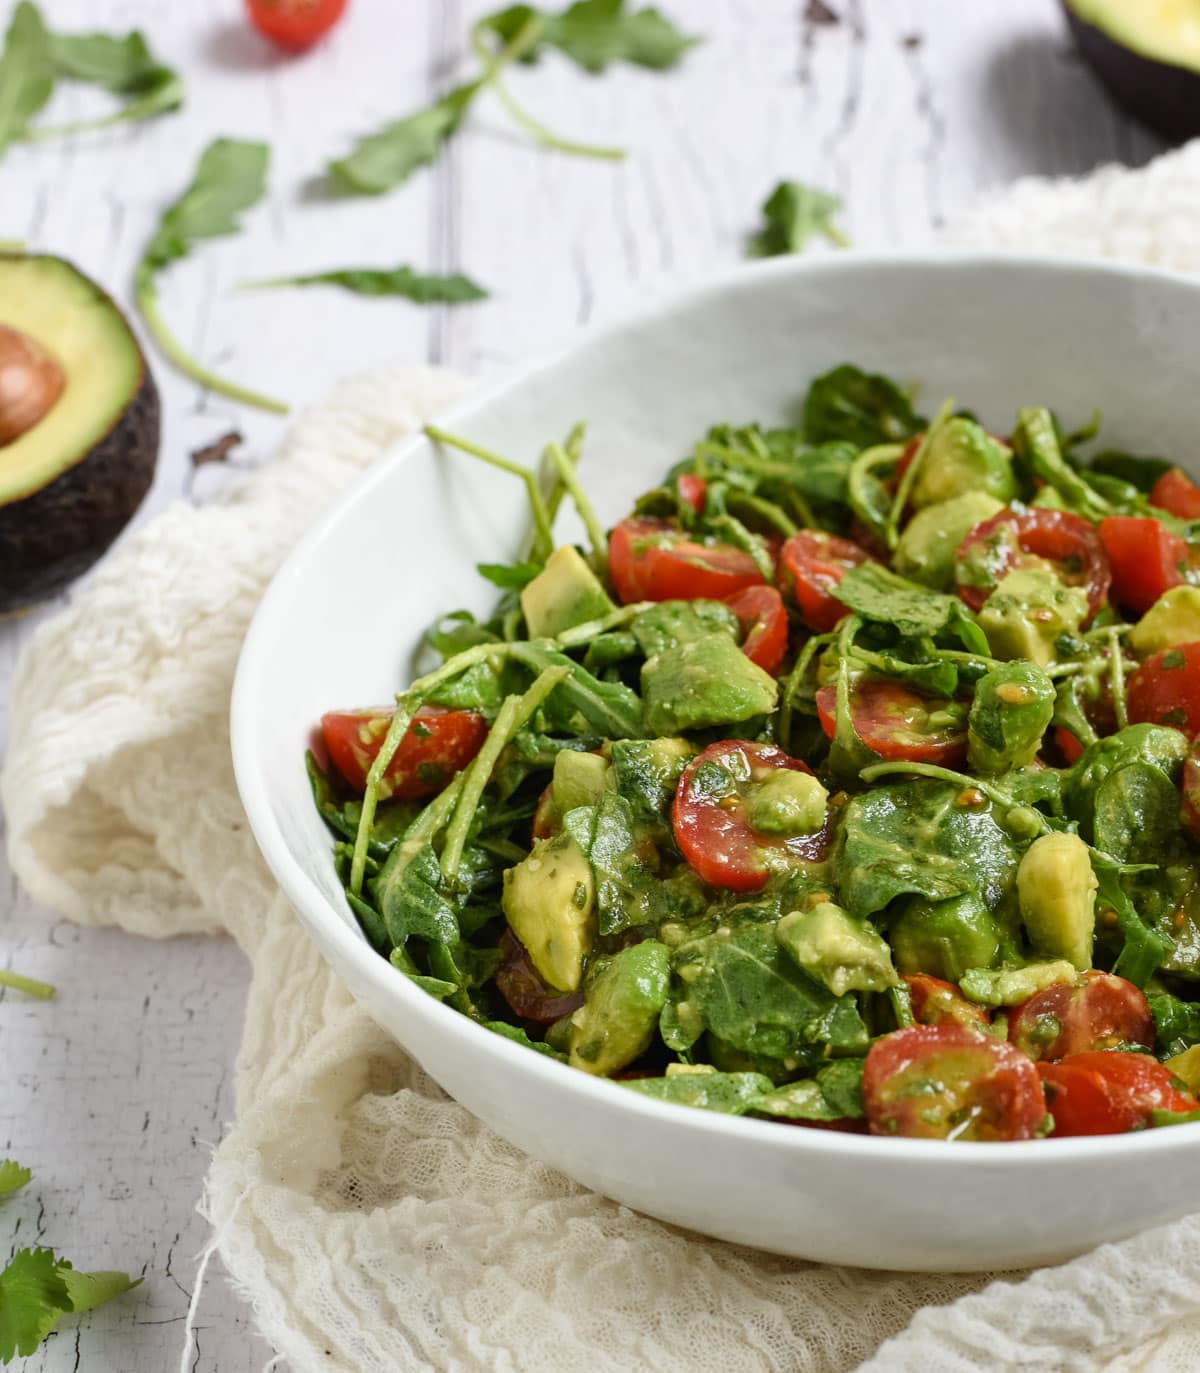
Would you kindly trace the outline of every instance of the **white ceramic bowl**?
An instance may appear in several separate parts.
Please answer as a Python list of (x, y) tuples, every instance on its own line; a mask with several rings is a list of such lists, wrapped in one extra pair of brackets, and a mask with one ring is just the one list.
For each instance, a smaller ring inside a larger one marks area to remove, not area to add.
[[(1007, 1144), (954, 1144), (849, 1136), (717, 1115), (655, 1102), (506, 1042), (426, 995), (368, 947), (347, 907), (330, 858), (330, 838), (312, 806), (302, 762), (309, 734), (324, 709), (387, 700), (410, 679), (413, 651), (433, 614), (463, 605), (486, 611), (493, 596), (473, 565), (514, 557), (527, 524), (519, 482), (414, 437), (373, 467), (300, 544), (270, 586), (245, 643), (233, 698), (233, 749), (240, 792), (260, 847), (312, 938), (355, 996), (446, 1090), (514, 1144), (600, 1192), (656, 1217), (722, 1238), (794, 1256), (875, 1267), (968, 1270), (1052, 1262), (1199, 1207), (1200, 1125), (1130, 1136)], [(1193, 358), (1200, 333), (1200, 287), (1169, 275), (1100, 264), (972, 256), (885, 259), (846, 255), (814, 261), (779, 260), (674, 296), (624, 323), (590, 334), (558, 356), (463, 406), (444, 421), (448, 427), (525, 462), (583, 417), (590, 433), (581, 473), (604, 519), (613, 520), (715, 421), (788, 420), (813, 376), (844, 360), (921, 382), (929, 406), (951, 395), (1003, 430), (1022, 404), (1048, 404), (1072, 424), (1102, 406), (1106, 443), (1185, 457), (1194, 451), (1200, 409)]]

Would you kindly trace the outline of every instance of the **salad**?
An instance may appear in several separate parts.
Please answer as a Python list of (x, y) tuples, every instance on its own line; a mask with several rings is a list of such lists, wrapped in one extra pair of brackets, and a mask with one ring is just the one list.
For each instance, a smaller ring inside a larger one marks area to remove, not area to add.
[[(601, 527), (578, 478), (582, 428), (547, 448), (538, 473), (431, 426), (429, 436), (525, 482), (534, 528), (522, 561), (478, 568), (500, 595), (490, 620), (455, 610), (427, 631), (428, 668), (389, 706), (327, 713), (308, 770), (350, 904), (373, 948), (431, 996), (533, 1050), (661, 1101), (827, 1129), (924, 1138), (1008, 1140), (1124, 1132), (1200, 1118), (1200, 672), (1200, 488), (1168, 460), (1096, 449), (1098, 421), (1071, 433), (1047, 408), (1023, 408), (1004, 438), (949, 401), (928, 420), (898, 383), (844, 364), (811, 383), (797, 428), (717, 425), (609, 532)], [(552, 525), (563, 501), (577, 507), (587, 541), (555, 546)]]

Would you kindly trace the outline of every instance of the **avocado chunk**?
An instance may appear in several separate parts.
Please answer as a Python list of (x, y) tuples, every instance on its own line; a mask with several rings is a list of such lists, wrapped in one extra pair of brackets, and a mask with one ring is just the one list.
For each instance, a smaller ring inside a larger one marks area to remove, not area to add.
[(1054, 683), (1041, 668), (1029, 661), (1013, 661), (990, 671), (977, 683), (969, 716), (968, 745), (969, 766), (974, 771), (993, 775), (1033, 763), (1054, 712), (1057, 693)]
[(611, 771), (605, 759), (599, 754), (563, 749), (556, 755), (553, 772), (552, 792), (555, 809), (561, 816), (578, 807), (598, 805), (606, 791), (612, 789)]
[(642, 651), (648, 658), (684, 642), (718, 632), (726, 634), (731, 640), (737, 641), (739, 637), (739, 623), (733, 611), (720, 601), (697, 599), (688, 601), (672, 600), (660, 602), (640, 614), (632, 623), (632, 631)]
[(833, 902), (821, 902), (809, 910), (797, 910), (784, 915), (775, 927), (776, 939), (802, 970), (825, 985), (837, 997), (851, 991), (883, 991), (899, 982), (888, 945), (876, 929), (864, 920), (855, 920)]
[(1200, 587), (1180, 585), (1165, 592), (1141, 618), (1129, 633), (1126, 641), (1134, 653), (1141, 657), (1147, 657), (1157, 652), (1183, 644), (1200, 641)]
[(1192, 1046), (1180, 1053), (1163, 1060), (1163, 1065), (1181, 1081), (1182, 1081), (1193, 1094), (1200, 1094), (1200, 1044)]
[(977, 893), (931, 902), (920, 896), (906, 898), (889, 932), (897, 969), (904, 974), (926, 973), (956, 983), (969, 968), (989, 967), (1000, 953), (1000, 929), (995, 917)]
[(630, 801), (638, 818), (654, 822), (663, 820), (674, 797), (682, 771), (697, 751), (694, 745), (682, 738), (668, 736), (642, 740), (616, 740), (611, 745), (611, 762), (618, 792)]
[(1073, 984), (1076, 980), (1076, 971), (1072, 964), (1065, 960), (1030, 963), (1020, 968), (995, 970), (976, 968), (964, 973), (959, 984), (964, 995), (978, 1004), (994, 1007), (1018, 1005), (1045, 988), (1060, 983)]
[(502, 908), (511, 929), (524, 946), (536, 970), (552, 988), (565, 992), (577, 991), (582, 979), (584, 961), (591, 950), (596, 933), (595, 884), (590, 863), (573, 838), (565, 832), (553, 838), (536, 841), (530, 855), (504, 873)]
[(759, 833), (783, 838), (816, 833), (825, 825), (828, 791), (814, 775), (789, 768), (779, 768), (749, 789), (746, 804), (746, 817), (752, 829)]
[(599, 580), (574, 545), (564, 545), (555, 550), (547, 560), (542, 570), (520, 592), (520, 601), (530, 638), (555, 637), (568, 629), (603, 617), (616, 609)]
[(894, 557), (894, 567), (897, 572), (933, 589), (949, 591), (954, 587), (955, 554), (960, 544), (974, 526), (992, 517), (1005, 507), (1003, 503), (984, 491), (970, 491), (951, 499), (928, 506), (916, 513), (903, 530)]
[(641, 675), (645, 729), (648, 734), (665, 735), (722, 725), (740, 723), (775, 710), (778, 692), (776, 680), (746, 657), (734, 641), (723, 633), (710, 633), (663, 650), (646, 660)]
[(628, 1065), (642, 1055), (651, 1043), (668, 995), (670, 980), (670, 955), (666, 946), (654, 940), (645, 940), (614, 955), (589, 980), (584, 1004), (571, 1017), (569, 1064), (597, 1075), (607, 1075)]
[(1017, 890), (1022, 919), (1033, 948), (1044, 956), (1067, 960), (1078, 972), (1092, 968), (1097, 880), (1092, 867), (1088, 845), (1074, 833), (1056, 832), (1037, 838), (1024, 855), (1017, 870)]
[(1025, 658), (1044, 668), (1052, 664), (1059, 655), (1057, 644), (1062, 635), (1076, 633), (1088, 612), (1088, 599), (1084, 588), (1064, 585), (1052, 572), (1035, 567), (1015, 569), (1003, 577), (980, 611), (978, 619), (995, 657), (1006, 660)]
[(930, 436), (911, 494), (912, 505), (917, 510), (948, 501), (969, 493), (984, 493), (1005, 505), (1017, 495), (1011, 451), (974, 421), (962, 416), (954, 416), (938, 427)]
[(19, 610), (57, 593), (98, 560), (133, 516), (151, 484), (157, 459), (160, 426), (158, 394), (136, 338), (118, 307), (97, 285), (61, 258), (0, 253), (0, 480), (0, 614)]

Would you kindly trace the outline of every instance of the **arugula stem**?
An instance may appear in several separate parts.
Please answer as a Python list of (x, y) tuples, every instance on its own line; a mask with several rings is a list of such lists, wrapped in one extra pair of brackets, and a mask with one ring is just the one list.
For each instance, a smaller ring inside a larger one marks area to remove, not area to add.
[(592, 549), (593, 566), (599, 575), (606, 576), (608, 563), (607, 540), (590, 501), (579, 482), (574, 466), (561, 445), (552, 443), (545, 450), (557, 473), (559, 481), (574, 503), (587, 532)]
[(752, 532), (736, 517), (727, 512), (712, 518), (708, 523), (715, 529), (722, 529), (726, 531), (730, 543), (746, 552), (752, 559), (767, 585), (775, 585), (775, 569), (762, 538)]
[(22, 142), (36, 143), (74, 136), (79, 134), (103, 130), (129, 121), (129, 116), (125, 110), (118, 110), (112, 114), (92, 120), (79, 121), (60, 125), (40, 126), (27, 126), (18, 136)]
[(135, 286), (135, 300), (148, 330), (167, 359), (182, 373), (209, 390), (239, 402), (277, 414), (287, 414), (289, 409), (287, 404), (240, 386), (221, 377), (204, 367), (189, 355), (168, 327), (159, 310), (156, 286), (153, 274), (139, 273)]
[(619, 607), (605, 616), (565, 630), (551, 642), (564, 651), (581, 646), (605, 632), (628, 622), (653, 607), (654, 602), (644, 601)]
[(544, 561), (553, 550), (553, 538), (548, 509), (535, 473), (524, 467), (468, 440), (454, 435), (432, 424), (425, 424), (424, 431), (428, 437), (445, 446), (456, 449), (519, 478), (525, 483), (536, 533), (532, 554), (533, 561)]
[(780, 731), (782, 738), (786, 741), (790, 739), (792, 717), (795, 703), (795, 695), (797, 688), (806, 675), (813, 659), (818, 652), (834, 641), (835, 635), (829, 633), (815, 635), (808, 639), (801, 649), (794, 665), (784, 685), (780, 710)]
[(771, 525), (787, 538), (798, 532), (798, 527), (780, 506), (763, 498), (742, 491), (730, 490), (727, 495), (727, 505), (735, 504), (750, 512), (756, 514)]
[(56, 988), (51, 984), (16, 973), (10, 970), (0, 969), (0, 987), (8, 987), (22, 992), (31, 997), (42, 1000), (52, 999), (56, 993)]
[(1108, 634), (1110, 657), (1109, 669), (1110, 675), (1110, 690), (1118, 729), (1125, 729), (1129, 722), (1124, 660), (1122, 654), (1120, 630), (1111, 627)]
[(922, 437), (912, 459), (898, 484), (889, 512), (885, 528), (888, 549), (895, 550), (899, 542), (899, 525), (917, 477), (924, 463), (933, 438), (953, 413), (954, 401), (948, 400), (943, 403), (933, 421), (928, 427)]

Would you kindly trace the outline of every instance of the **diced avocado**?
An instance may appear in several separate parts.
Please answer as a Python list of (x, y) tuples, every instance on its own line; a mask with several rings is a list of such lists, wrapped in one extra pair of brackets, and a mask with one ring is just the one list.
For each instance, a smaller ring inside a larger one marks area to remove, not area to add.
[(1004, 576), (979, 612), (978, 620), (987, 637), (994, 656), (1001, 659), (1026, 658), (1045, 668), (1058, 658), (1057, 642), (1062, 634), (1075, 634), (1088, 612), (1087, 594), (1083, 588), (1065, 585), (1052, 572), (1038, 568), (1018, 568)]
[(670, 979), (670, 953), (664, 945), (654, 940), (646, 940), (618, 953), (589, 980), (584, 1005), (573, 1014), (569, 1056), (570, 1065), (598, 1075), (607, 1075), (632, 1063), (649, 1047), (668, 994)]
[(977, 683), (969, 717), (969, 764), (973, 771), (993, 774), (1027, 766), (1033, 762), (1054, 713), (1056, 694), (1055, 684), (1040, 667), (1029, 661), (1013, 661), (990, 671)]
[(553, 838), (536, 842), (530, 855), (504, 873), (502, 908), (511, 928), (526, 949), (536, 970), (551, 987), (566, 992), (575, 991), (581, 983), (584, 959), (590, 951), (595, 937), (595, 882), (588, 859), (570, 835), (563, 833)]
[(1182, 1052), (1164, 1060), (1163, 1065), (1187, 1086), (1193, 1094), (1200, 1094), (1200, 1044), (1194, 1045)]
[(1079, 972), (1092, 968), (1097, 879), (1092, 868), (1088, 846), (1076, 834), (1057, 832), (1038, 837), (1025, 853), (1017, 870), (1017, 889), (1021, 915), (1032, 946), (1038, 952), (1049, 957), (1065, 959)]
[(958, 983), (963, 994), (976, 1003), (992, 1007), (1019, 1005), (1039, 991), (1059, 983), (1073, 984), (1076, 980), (1076, 971), (1072, 964), (1064, 960), (1031, 963), (1021, 968), (996, 970), (977, 968), (966, 971)]
[(606, 616), (615, 608), (599, 580), (573, 545), (563, 545), (553, 552), (540, 572), (520, 592), (520, 601), (530, 638), (555, 637), (570, 628)]
[(1200, 586), (1180, 585), (1165, 592), (1141, 618), (1130, 632), (1126, 640), (1133, 652), (1142, 657), (1186, 643), (1200, 641)]
[(956, 983), (968, 968), (990, 966), (998, 957), (1000, 950), (1000, 930), (995, 918), (977, 893), (968, 893), (933, 903), (916, 895), (905, 900), (889, 932), (896, 965), (902, 974), (926, 973)]
[(614, 741), (611, 746), (611, 762), (618, 792), (631, 802), (640, 818), (653, 821), (663, 819), (676, 792), (679, 778), (684, 768), (697, 751), (694, 745), (682, 738), (668, 736), (651, 739)]
[(821, 830), (825, 823), (828, 797), (828, 791), (814, 775), (789, 768), (781, 768), (773, 771), (763, 780), (750, 788), (746, 801), (746, 817), (752, 829), (762, 834), (783, 837), (811, 834)]
[(911, 493), (912, 505), (918, 509), (948, 501), (968, 493), (984, 493), (1003, 503), (1011, 501), (1017, 493), (1010, 451), (977, 423), (965, 417), (955, 415), (932, 433)]
[(667, 1064), (664, 1073), (665, 1077), (684, 1076), (699, 1076), (715, 1074), (718, 1070), (710, 1064), (690, 1064), (679, 1062)]
[(955, 554), (962, 541), (975, 525), (990, 518), (1004, 508), (1003, 503), (984, 491), (970, 491), (951, 499), (930, 505), (916, 513), (902, 532), (892, 563), (897, 572), (933, 589), (949, 591), (954, 587)]
[(808, 910), (797, 910), (784, 915), (774, 928), (778, 942), (803, 971), (822, 983), (835, 995), (839, 997), (850, 991), (883, 991), (899, 982), (888, 945), (876, 929), (865, 921), (854, 919), (833, 902), (822, 902)]
[(749, 659), (732, 639), (721, 633), (711, 633), (701, 638), (682, 642), (647, 659), (641, 674), (645, 729), (648, 734), (661, 735), (742, 722), (775, 710), (778, 692), (777, 681)]
[(698, 599), (663, 601), (646, 610), (633, 621), (632, 631), (643, 653), (649, 657), (684, 642), (717, 632), (724, 633), (735, 642), (739, 637), (739, 623), (733, 611), (720, 601)]
[(553, 772), (553, 802), (560, 816), (577, 807), (598, 805), (606, 790), (612, 789), (612, 774), (607, 761), (599, 754), (563, 749), (556, 755)]

